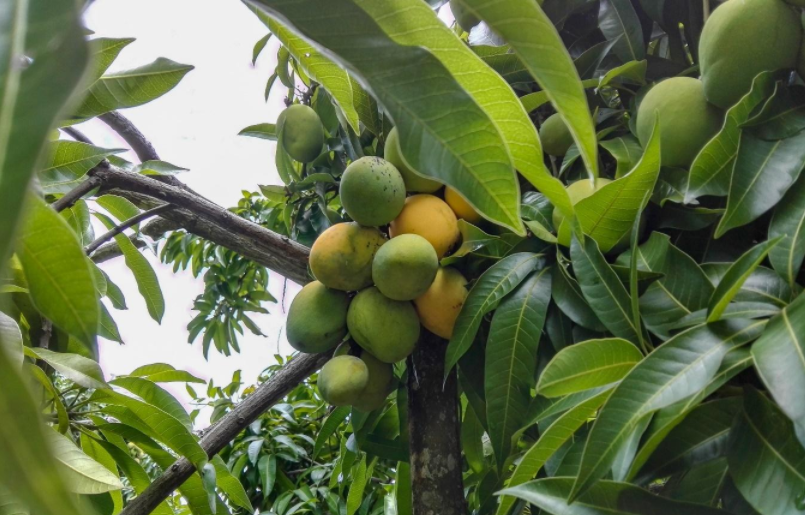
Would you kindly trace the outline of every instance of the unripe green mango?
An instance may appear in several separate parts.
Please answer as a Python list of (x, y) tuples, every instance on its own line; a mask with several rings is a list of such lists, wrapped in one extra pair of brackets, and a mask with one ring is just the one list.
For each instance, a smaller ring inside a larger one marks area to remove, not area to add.
[(380, 248), (373, 262), (372, 274), (375, 285), (383, 295), (391, 299), (401, 301), (413, 300), (426, 292), (435, 278), (439, 266), (439, 262), (435, 249), (424, 237), (414, 234), (402, 234), (390, 240)]
[(318, 376), (318, 388), (324, 400), (333, 405), (338, 406), (351, 405), (359, 399), (361, 393), (369, 382), (369, 371), (363, 360), (354, 356), (342, 355), (330, 359), (322, 368)]
[(361, 352), (360, 358), (366, 366), (368, 371), (368, 381), (366, 386), (362, 391), (358, 398), (352, 405), (363, 412), (369, 412), (379, 408), (383, 405), (391, 390), (393, 377), (393, 365), (381, 361), (365, 350)]
[(397, 128), (395, 126), (387, 136), (384, 149), (384, 158), (395, 166), (402, 176), (408, 192), (418, 192), (431, 193), (436, 191), (442, 187), (441, 183), (424, 177), (420, 175), (411, 168), (402, 156)]
[(319, 353), (327, 351), (336, 346), (347, 333), (346, 320), (349, 303), (349, 296), (344, 292), (328, 288), (318, 281), (313, 281), (305, 286), (295, 297), (288, 312), (287, 323), (287, 340), (294, 349), (307, 353)]
[(700, 38), (699, 61), (706, 99), (717, 106), (726, 109), (737, 103), (750, 89), (754, 77), (764, 71), (795, 68), (803, 34), (798, 14), (782, 0), (729, 0), (715, 9), (705, 24)]
[(342, 176), (339, 190), (341, 202), (348, 215), (360, 225), (377, 227), (387, 224), (397, 217), (402, 210), (405, 203), (406, 193), (405, 183), (399, 171), (387, 160), (376, 157), (363, 157), (353, 162), (347, 167)]
[(278, 120), (278, 125), (282, 125), (281, 143), (286, 152), (295, 160), (301, 162), (310, 162), (320, 155), (324, 142), (324, 129), (318, 114), (309, 106), (301, 104), (295, 104), (283, 110)]
[(351, 336), (360, 346), (385, 363), (394, 363), (403, 359), (412, 353), (419, 337), (420, 325), (415, 309), (410, 302), (392, 300), (385, 296), (374, 286), (360, 292), (353, 300), (348, 311), (347, 324)]
[(646, 147), (652, 134), (657, 113), (659, 116), (662, 167), (689, 167), (701, 149), (721, 128), (724, 118), (722, 111), (706, 101), (703, 84), (699, 79), (684, 77), (674, 77), (658, 83), (645, 95), (638, 110), (636, 125), (636, 132), (642, 146)]
[(573, 138), (564, 121), (560, 115), (557, 113), (552, 115), (544, 121), (540, 129), (539, 134), (543, 150), (546, 154), (554, 156), (564, 156), (570, 147), (574, 142)]

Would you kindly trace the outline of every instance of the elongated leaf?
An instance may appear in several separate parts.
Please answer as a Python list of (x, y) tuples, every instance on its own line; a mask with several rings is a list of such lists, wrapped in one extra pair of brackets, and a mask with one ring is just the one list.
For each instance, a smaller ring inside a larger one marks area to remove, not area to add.
[(205, 381), (185, 371), (175, 369), (172, 365), (161, 363), (155, 363), (139, 367), (131, 372), (129, 376), (141, 377), (157, 383), (164, 382), (188, 382), (205, 384)]
[(87, 96), (76, 112), (77, 117), (90, 118), (118, 109), (134, 107), (147, 103), (163, 95), (173, 89), (194, 66), (180, 64), (165, 58), (159, 58), (153, 62), (140, 67), (103, 76), (91, 86)]
[(699, 153), (691, 166), (685, 190), (685, 202), (690, 203), (698, 197), (704, 195), (718, 195), (723, 196), (728, 193), (730, 176), (738, 150), (740, 137), (742, 132), (740, 126), (748, 120), (753, 110), (772, 92), (774, 84), (774, 74), (770, 72), (763, 72), (754, 79), (751, 91), (747, 94), (735, 105), (728, 110), (724, 125), (719, 133), (708, 142)]
[(273, 489), (277, 476), (277, 458), (273, 455), (266, 456), (262, 456), (258, 462), (258, 469), (262, 482), (263, 493), (265, 497), (269, 496)]
[(112, 473), (102, 465), (92, 459), (83, 452), (67, 437), (53, 430), (45, 432), (46, 438), (55, 458), (59, 464), (59, 469), (63, 474), (70, 490), (76, 493), (87, 494), (95, 494), (117, 490), (123, 487), (116, 474)]
[(744, 397), (744, 406), (731, 431), (727, 456), (731, 476), (741, 494), (756, 510), (764, 515), (787, 515), (801, 511), (802, 493), (805, 489), (805, 451), (795, 436), (792, 424), (774, 404), (753, 388), (747, 390)]
[(619, 384), (601, 411), (593, 426), (587, 441), (579, 474), (574, 485), (571, 500), (584, 493), (609, 470), (618, 451), (637, 425), (645, 417), (657, 410), (670, 405), (705, 388), (716, 374), (723, 358), (729, 350), (744, 344), (757, 337), (762, 329), (764, 322), (751, 323), (737, 320), (699, 326), (679, 334), (658, 348), (637, 365)]
[(277, 141), (277, 128), (275, 124), (267, 123), (258, 124), (249, 126), (241, 130), (237, 135), (247, 136), (274, 141)]
[(578, 325), (593, 331), (604, 332), (606, 328), (587, 302), (577, 281), (568, 274), (567, 267), (570, 263), (561, 252), (557, 252), (557, 264), (556, 270), (552, 275), (552, 299), (565, 315)]
[[(792, 289), (785, 280), (772, 270), (762, 266), (758, 266), (745, 281), (741, 289), (735, 297), (735, 302), (755, 302), (771, 304), (783, 308), (793, 300), (800, 288)], [(703, 265), (703, 269), (713, 283), (719, 283), (733, 264), (729, 263), (708, 263)]]
[(121, 149), (106, 149), (75, 141), (60, 140), (51, 143), (48, 156), (43, 167), (38, 174), (39, 179), (44, 193), (66, 193), (75, 187), (89, 170), (94, 167), (105, 158), (111, 155), (125, 151)]
[(109, 38), (95, 38), (89, 42), (90, 50), (93, 56), (92, 67), (88, 72), (87, 83), (92, 84), (104, 74), (125, 47), (136, 40), (133, 38), (123, 38), (119, 39)]
[[(350, 0), (246, 0), (248, 4), (260, 8), (286, 27), (343, 66), (370, 91), (385, 108), (398, 127), (403, 154), (412, 167), (460, 191), (484, 217), (523, 234), (522, 224), (519, 215), (519, 191), (511, 160), (499, 131), (490, 117), (450, 74), (441, 61), (425, 48), (398, 44), (377, 22), (370, 14)], [(364, 52), (365, 45), (371, 45), (373, 52)], [(342, 37), (345, 31), (356, 36), (348, 38)], [(439, 115), (440, 111), (447, 113), (448, 105), (450, 116)]]
[(571, 245), (571, 255), (575, 273), (582, 291), (590, 306), (607, 329), (615, 335), (635, 343), (639, 341), (638, 332), (642, 329), (635, 327), (631, 312), (630, 297), (623, 284), (602, 255), (595, 240), (584, 236), (581, 242), (574, 233)]
[(99, 304), (89, 264), (77, 238), (65, 220), (38, 198), (31, 197), (31, 207), (20, 240), (18, 254), (24, 270), (31, 298), (38, 311), (61, 329), (75, 337), (89, 347), (93, 346), (97, 332), (100, 316)]
[[(124, 222), (135, 216), (137, 216), (141, 211), (129, 200), (119, 196), (106, 194), (101, 196), (96, 199), (97, 204), (108, 212), (120, 222)], [(140, 225), (136, 225), (132, 227), (137, 230)]]
[(445, 376), (449, 373), (463, 355), (467, 352), (474, 340), (484, 316), (496, 308), (505, 296), (515, 288), (536, 268), (544, 262), (544, 258), (540, 254), (522, 253), (516, 253), (501, 260), (487, 270), (477, 281), (469, 293), (455, 324), (453, 334), (446, 351)]
[(750, 223), (775, 206), (798, 178), (805, 164), (805, 131), (786, 139), (775, 141), (765, 141), (755, 137), (747, 131), (742, 131), (739, 148), (732, 174), (726, 210), (715, 232), (716, 239), (730, 230)]
[(353, 515), (357, 512), (363, 498), (363, 494), (367, 480), (367, 470), (366, 457), (364, 456), (361, 460), (352, 470), (352, 478), (347, 499), (347, 515)]
[(727, 481), (729, 481), (727, 457), (720, 457), (696, 466), (671, 478), (668, 482), (669, 497), (676, 500), (711, 506), (717, 506), (722, 491)]
[(353, 97), (352, 102), (358, 114), (359, 119), (370, 132), (376, 135), (382, 134), (382, 120), (375, 100), (354, 78), (350, 77)]
[[(88, 457), (104, 467), (116, 477), (118, 476), (118, 468), (115, 461), (111, 455), (99, 444), (97, 440), (89, 436), (85, 433), (82, 433), (79, 440), (81, 449)], [(113, 503), (113, 513), (119, 513), (123, 506), (123, 500), (122, 493), (118, 490), (114, 490), (107, 493), (110, 497)]]
[[(52, 1), (32, 0), (24, 3), (16, 2), (6, 4), (0, 20), (0, 125), (0, 220), (0, 263), (5, 263), (11, 249), (28, 185), (44, 149), (49, 131), (65, 110), (71, 108), (75, 98), (75, 90), (86, 68), (89, 52), (85, 42), (76, 4), (69, 0)], [(18, 492), (22, 499), (27, 502), (26, 492)], [(41, 503), (47, 512), (49, 503)], [(37, 56), (33, 61), (28, 56)], [(73, 508), (72, 502), (67, 509)]]
[(5, 353), (9, 361), (18, 368), (22, 366), (24, 358), (23, 347), (23, 338), (19, 327), (17, 323), (14, 319), (0, 311), (0, 351)]
[(57, 426), (59, 433), (66, 434), (70, 425), (70, 421), (59, 390), (55, 387), (50, 377), (44, 371), (41, 367), (30, 363), (24, 363), (24, 368), (27, 373), (31, 375), (40, 383), (47, 395), (48, 393), (52, 400), (56, 415), (58, 425)]
[(564, 348), (551, 360), (541, 374), (537, 387), (538, 394), (548, 397), (559, 397), (602, 386), (621, 380), (643, 357), (641, 353), (634, 344), (626, 340), (617, 338), (591, 340)]
[(600, 146), (607, 150), (617, 162), (617, 165), (615, 177), (618, 178), (622, 177), (631, 170), (639, 161), (643, 153), (643, 149), (639, 142), (634, 136), (629, 135), (625, 136), (601, 141)]
[(728, 305), (736, 296), (747, 279), (766, 257), (771, 249), (780, 241), (781, 237), (754, 246), (742, 255), (736, 262), (731, 265), (718, 284), (708, 304), (708, 322), (718, 321)]
[[(595, 414), (598, 409), (608, 398), (613, 390), (607, 390), (582, 402), (569, 410), (558, 418), (542, 433), (537, 441), (525, 454), (513, 472), (507, 486), (511, 488), (522, 484), (535, 478), (537, 474), (548, 460), (561, 447)], [(514, 498), (507, 496), (502, 496), (496, 515), (506, 515), (515, 502)]]
[(615, 42), (612, 50), (623, 62), (638, 61), (645, 57), (645, 46), (641, 24), (633, 5), (629, 0), (602, 0), (600, 4), (598, 19), (600, 29), (607, 40)]
[(136, 395), (146, 402), (164, 411), (182, 423), (188, 430), (192, 430), (192, 423), (189, 416), (180, 402), (169, 393), (150, 380), (138, 377), (120, 377), (111, 381), (111, 384), (123, 388)]
[(795, 283), (805, 258), (805, 179), (801, 175), (796, 183), (791, 187), (776, 208), (768, 232), (768, 238), (783, 237), (778, 245), (770, 250), (769, 259), (774, 269), (792, 285)]
[(511, 495), (522, 499), (554, 515), (677, 515), (681, 514), (692, 515), (724, 515), (723, 511), (700, 505), (675, 501), (654, 495), (645, 490), (630, 484), (611, 481), (599, 481), (570, 504), (568, 498), (573, 486), (573, 478), (560, 477), (543, 479), (501, 491), (502, 495)]
[(411, 480), (410, 473), (410, 466), (408, 463), (400, 462), (397, 468), (397, 479), (395, 482), (394, 491), (397, 508), (397, 515), (413, 515), (413, 509), (412, 505), (413, 501)]
[(531, 397), (530, 392), (535, 374), (537, 350), (551, 297), (551, 273), (548, 267), (532, 274), (509, 296), (501, 302), (494, 314), (486, 347), (485, 372), (484, 382), (487, 404), (488, 430), (499, 468), (503, 465), (511, 449), (512, 437), (523, 425)]
[[(631, 230), (635, 220), (647, 203), (649, 198), (647, 194), (653, 190), (660, 171), (660, 134), (659, 123), (655, 122), (653, 133), (640, 160), (628, 174), (602, 187), (592, 195), (576, 203), (576, 212), (584, 233), (596, 241), (603, 252), (608, 252)], [(566, 220), (563, 224), (569, 231), (569, 225)]]
[(470, 468), (477, 473), (482, 473), (485, 467), (485, 458), (483, 444), (484, 429), (473, 408), (468, 404), (463, 418), (460, 433), (462, 448), (466, 460)]
[(598, 177), (597, 139), (585, 92), (578, 72), (554, 25), (537, 2), (523, 2), (516, 0), (491, 1), (487, 0), (457, 0), (468, 11), (486, 22), (489, 27), (503, 38), (541, 87), (565, 122), (579, 149), (591, 177)]
[(805, 399), (802, 394), (805, 383), (805, 295), (801, 295), (770, 322), (762, 336), (752, 346), (752, 354), (755, 364), (755, 368), (782, 411), (793, 421), (799, 439), (805, 447)]
[(103, 376), (103, 372), (97, 362), (76, 354), (55, 352), (42, 348), (25, 348), (26, 355), (45, 361), (60, 373), (77, 384), (86, 388), (95, 389), (109, 389)]
[(351, 411), (350, 406), (339, 406), (330, 413), (316, 436), (316, 440), (314, 445), (313, 458), (315, 459), (321, 450), (327, 443), (330, 438), (349, 415)]
[(778, 82), (774, 94), (764, 106), (760, 113), (753, 117), (744, 126), (752, 127), (753, 134), (765, 140), (777, 140), (791, 137), (805, 129), (805, 88), (798, 85), (787, 87), (782, 82)]
[(224, 493), (229, 501), (249, 512), (253, 512), (254, 510), (247, 494), (240, 480), (232, 474), (221, 457), (217, 455), (210, 460), (215, 469), (217, 487)]

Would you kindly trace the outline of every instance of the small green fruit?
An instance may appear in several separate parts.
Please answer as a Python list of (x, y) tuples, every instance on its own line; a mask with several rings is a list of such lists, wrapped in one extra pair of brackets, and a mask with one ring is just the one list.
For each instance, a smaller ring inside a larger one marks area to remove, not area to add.
[(392, 300), (385, 296), (374, 286), (361, 291), (353, 300), (348, 311), (347, 323), (351, 336), (360, 346), (385, 363), (394, 363), (406, 358), (414, 349), (419, 337), (420, 325), (415, 309), (410, 302)]
[(295, 104), (285, 109), (280, 115), (277, 124), (282, 126), (282, 145), (286, 152), (295, 160), (301, 162), (310, 162), (320, 155), (324, 142), (324, 128), (318, 115), (311, 107), (301, 104)]
[(348, 166), (342, 176), (339, 191), (342, 204), (348, 215), (359, 224), (365, 226), (379, 226), (386, 225), (399, 215), (403, 208), (405, 202), (406, 192), (404, 181), (400, 173), (389, 161), (376, 157), (364, 157), (355, 161)]
[(318, 376), (318, 388), (325, 401), (336, 406), (351, 405), (359, 399), (362, 392), (368, 383), (369, 377), (369, 371), (363, 360), (354, 356), (342, 355), (330, 359), (322, 368)]
[(442, 187), (442, 184), (433, 180), (424, 177), (420, 175), (410, 167), (404, 159), (401, 152), (397, 128), (395, 126), (387, 136), (384, 151), (384, 158), (395, 166), (402, 176), (408, 192), (418, 192), (431, 193), (436, 191)]
[(359, 397), (352, 405), (358, 409), (365, 412), (370, 412), (383, 406), (384, 402), (391, 390), (393, 377), (393, 366), (377, 359), (370, 353), (365, 350), (361, 352), (360, 358), (365, 364), (368, 370), (368, 381), (366, 386), (361, 393)]
[(391, 299), (401, 301), (413, 300), (426, 292), (435, 278), (439, 266), (439, 262), (435, 249), (424, 237), (414, 234), (403, 234), (390, 240), (382, 246), (376, 255), (373, 264), (372, 274), (375, 285), (383, 295)]
[(345, 292), (327, 288), (317, 280), (306, 285), (295, 297), (288, 312), (287, 323), (287, 340), (294, 349), (307, 353), (320, 353), (329, 350), (339, 343), (347, 333), (346, 319), (349, 302), (349, 298)]
[(539, 132), (540, 139), (544, 152), (553, 156), (564, 156), (574, 141), (572, 136), (561, 116), (557, 113), (551, 116), (544, 121)]

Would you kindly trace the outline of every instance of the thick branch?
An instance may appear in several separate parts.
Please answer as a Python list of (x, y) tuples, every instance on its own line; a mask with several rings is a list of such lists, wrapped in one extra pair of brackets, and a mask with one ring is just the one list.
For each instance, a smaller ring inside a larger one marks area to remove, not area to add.
[(137, 215), (116, 226), (95, 240), (86, 247), (85, 252), (90, 255), (103, 244), (123, 232), (127, 229), (145, 220), (172, 208), (171, 204), (164, 204), (149, 210), (144, 211)]
[(123, 138), (129, 145), (138, 157), (141, 162), (160, 159), (154, 147), (141, 131), (126, 117), (116, 111), (113, 111), (102, 115), (99, 118)]
[[(284, 397), (300, 383), (321, 367), (329, 359), (330, 353), (317, 355), (303, 354), (295, 358), (267, 381), (260, 386), (223, 418), (201, 439), (200, 444), (210, 458), (218, 453), (244, 429), (260, 415)], [(195, 467), (186, 459), (180, 459), (168, 468), (141, 494), (136, 497), (121, 511), (120, 515), (147, 515), (193, 474)]]
[[(101, 182), (98, 178), (89, 177), (73, 189), (51, 204), (52, 208), (59, 212), (70, 207), (82, 197), (97, 188)], [(108, 162), (103, 161), (98, 165), (96, 166), (95, 170), (100, 170), (107, 169), (109, 166)]]

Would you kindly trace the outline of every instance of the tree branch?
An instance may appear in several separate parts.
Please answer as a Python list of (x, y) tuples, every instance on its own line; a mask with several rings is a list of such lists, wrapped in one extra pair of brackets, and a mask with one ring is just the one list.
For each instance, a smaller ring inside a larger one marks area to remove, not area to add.
[[(129, 239), (138, 249), (143, 248), (148, 244), (140, 237), (143, 235), (155, 240), (163, 236), (165, 233), (179, 229), (180, 225), (172, 221), (161, 218), (157, 218), (143, 226), (138, 234), (129, 235)], [(116, 242), (110, 242), (97, 249), (92, 256), (92, 260), (96, 263), (101, 263), (113, 259), (122, 255), (122, 251)]]
[[(293, 359), (224, 417), (201, 439), (200, 444), (210, 458), (218, 453), (244, 429), (260, 415), (284, 397), (300, 383), (321, 367), (329, 358), (331, 353), (314, 355), (302, 354)], [(162, 475), (149, 485), (143, 493), (132, 499), (120, 513), (120, 515), (147, 515), (193, 474), (195, 467), (185, 458), (179, 460), (163, 471)]]
[(91, 140), (79, 130), (73, 127), (64, 127), (60, 129), (60, 130), (67, 134), (75, 140), (87, 144), (92, 144)]
[(85, 248), (86, 255), (90, 255), (104, 243), (110, 240), (123, 232), (127, 229), (145, 220), (165, 211), (172, 209), (173, 206), (169, 204), (164, 204), (149, 210), (144, 211), (120, 224), (99, 237)]
[(100, 119), (122, 137), (135, 153), (142, 162), (153, 160), (161, 160), (152, 144), (138, 128), (126, 117), (116, 111), (113, 111), (99, 116)]
[[(100, 179), (89, 177), (63, 196), (51, 204), (51, 207), (58, 212), (70, 207), (82, 197), (97, 188), (101, 183)], [(100, 170), (108, 168), (110, 166), (107, 161), (103, 161), (93, 169), (96, 170)]]

